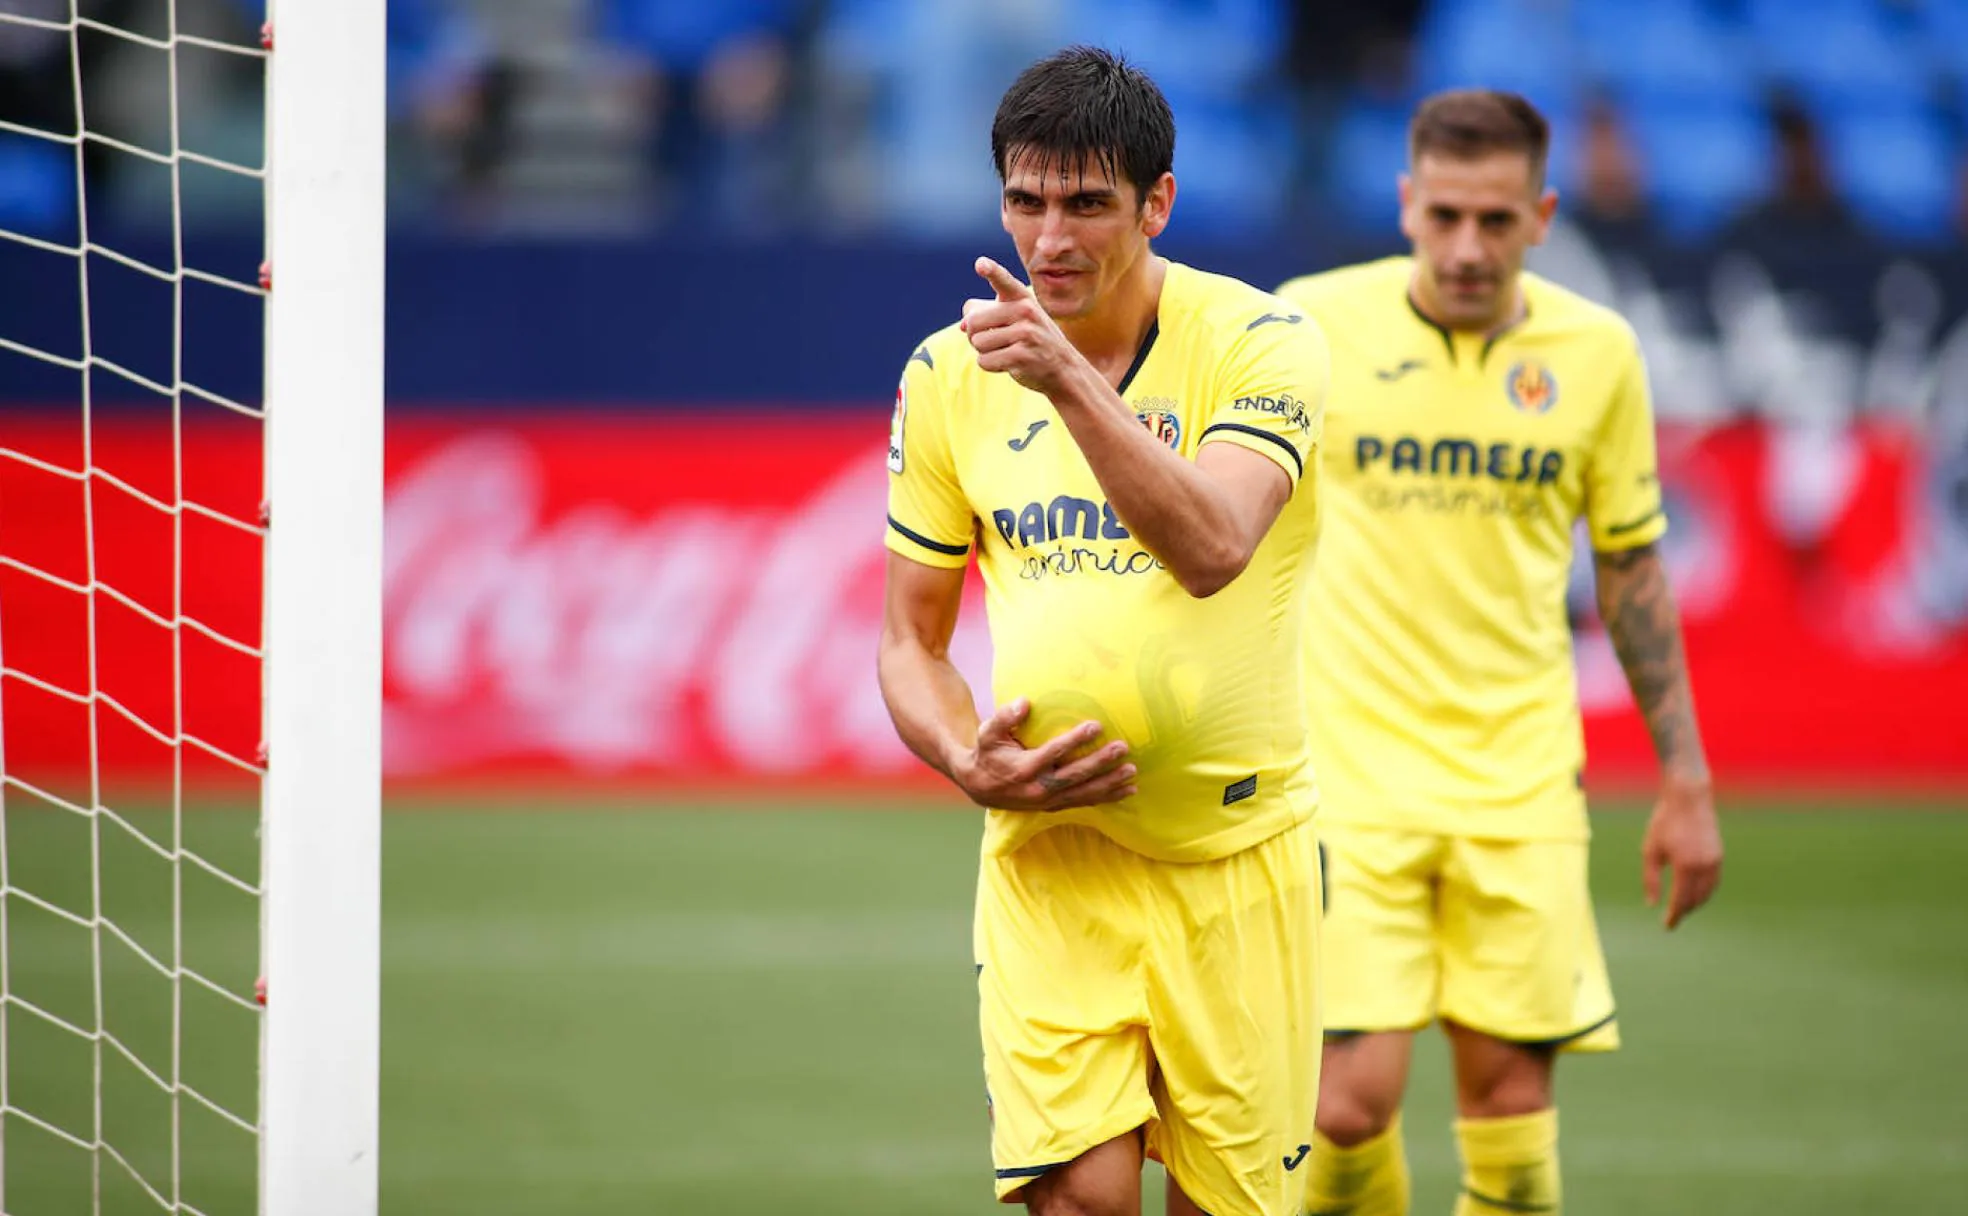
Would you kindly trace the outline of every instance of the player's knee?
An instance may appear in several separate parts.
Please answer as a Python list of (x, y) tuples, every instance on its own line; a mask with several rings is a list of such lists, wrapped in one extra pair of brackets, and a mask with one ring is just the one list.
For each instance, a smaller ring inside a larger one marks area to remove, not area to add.
[(1505, 1067), (1486, 1071), (1481, 1075), (1459, 1079), (1460, 1105), (1465, 1116), (1475, 1118), (1506, 1118), (1534, 1113), (1552, 1107), (1551, 1073), (1548, 1063), (1526, 1061), (1522, 1067)]
[(1398, 1101), (1377, 1101), (1370, 1095), (1347, 1093), (1335, 1094), (1322, 1092), (1315, 1118), (1315, 1126), (1324, 1138), (1341, 1148), (1351, 1148), (1380, 1136), (1391, 1126), (1398, 1109)]
[(1329, 1042), (1325, 1050), (1315, 1123), (1321, 1136), (1340, 1147), (1352, 1147), (1385, 1134), (1400, 1111), (1406, 1075), (1405, 1043), (1391, 1037), (1375, 1035)]

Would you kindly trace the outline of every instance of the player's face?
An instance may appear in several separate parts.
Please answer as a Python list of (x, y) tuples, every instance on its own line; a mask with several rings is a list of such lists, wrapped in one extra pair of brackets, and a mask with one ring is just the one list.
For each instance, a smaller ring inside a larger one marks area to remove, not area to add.
[(1487, 330), (1504, 322), (1515, 305), (1517, 281), (1528, 249), (1544, 240), (1557, 203), (1555, 191), (1539, 189), (1528, 155), (1516, 152), (1497, 152), (1469, 159), (1424, 154), (1400, 183), (1402, 229), (1414, 247), (1423, 302), (1439, 321), (1453, 328)]
[(1165, 174), (1142, 197), (1135, 186), (1116, 177), (1093, 157), (1080, 164), (1014, 153), (1008, 159), (1001, 209), (1003, 225), (1013, 240), (1039, 304), (1054, 318), (1065, 322), (1092, 314), (1114, 285), (1145, 264), (1149, 241), (1165, 229), (1175, 189), (1173, 174)]

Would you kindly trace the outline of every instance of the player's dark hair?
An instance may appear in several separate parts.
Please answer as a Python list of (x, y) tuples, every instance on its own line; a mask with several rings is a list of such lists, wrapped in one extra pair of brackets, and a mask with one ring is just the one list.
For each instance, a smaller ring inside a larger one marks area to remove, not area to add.
[(1527, 155), (1533, 180), (1540, 189), (1543, 185), (1550, 141), (1549, 123), (1534, 104), (1519, 94), (1483, 89), (1463, 89), (1438, 93), (1422, 101), (1410, 123), (1409, 148), (1411, 165), (1425, 154), (1435, 154), (1459, 160), (1472, 160), (1496, 152), (1512, 152)]
[(1026, 67), (1003, 95), (992, 124), (992, 156), (1001, 181), (1007, 177), (1010, 157), (1036, 158), (1035, 166), (1042, 175), (1054, 168), (1070, 171), (1094, 165), (1137, 187), (1137, 204), (1173, 164), (1175, 120), (1163, 93), (1147, 74), (1110, 51), (1093, 47), (1073, 45)]

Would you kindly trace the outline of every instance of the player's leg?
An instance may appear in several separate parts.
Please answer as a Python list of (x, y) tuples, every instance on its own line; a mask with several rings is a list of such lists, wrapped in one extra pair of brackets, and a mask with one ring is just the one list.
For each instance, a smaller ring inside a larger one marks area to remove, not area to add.
[(1441, 1013), (1452, 1047), (1458, 1094), (1457, 1139), (1463, 1163), (1463, 1188), (1457, 1216), (1501, 1216), (1505, 1213), (1558, 1213), (1561, 1203), (1557, 1118), (1553, 1090), (1553, 1064), (1560, 1048), (1606, 1049), (1617, 1044), (1611, 999), (1588, 893), (1584, 841), (1500, 842), (1464, 840), (1456, 842), (1443, 874), (1441, 905), (1444, 957)]
[(1042, 833), (1007, 857), (984, 856), (980, 864), (974, 942), (997, 1197), (1006, 1202), (1026, 1201), (1035, 1212), (1093, 1216), (1139, 1211), (1142, 1127), (1156, 1116), (1148, 1078), (1150, 1063), (1145, 990), (1136, 966), (1142, 934), (1133, 869), (1142, 861), (1087, 828), (1063, 827)]
[(1404, 1030), (1328, 1036), (1323, 1054), (1317, 1127), (1310, 1156), (1306, 1206), (1309, 1216), (1405, 1216), (1409, 1208), (1411, 1186), (1399, 1114), (1407, 1081), (1414, 1032)]
[(1561, 1190), (1557, 1150), (1557, 1118), (1551, 1085), (1556, 1048), (1513, 1043), (1452, 1023), (1444, 1023), (1451, 1043), (1457, 1090), (1458, 1117), (1454, 1128), (1462, 1164), (1462, 1189), (1455, 1208), (1456, 1216), (1501, 1216), (1524, 1213), (1556, 1213), (1560, 1210)]
[(1038, 1178), (1025, 1188), (1022, 1198), (1033, 1216), (1137, 1216), (1141, 1209), (1141, 1177), (1144, 1158), (1142, 1136), (1138, 1129), (1099, 1145), (1069, 1163)]
[(1300, 1216), (1318, 1089), (1320, 1022), (1317, 946), (1320, 904), (1316, 836), (1307, 824), (1217, 862), (1157, 866), (1142, 901), (1154, 911), (1143, 966), (1147, 974), (1157, 1122), (1149, 1128), (1147, 1150), (1168, 1168), (1170, 1212), (1202, 1211), (1214, 1216)]
[(1308, 1161), (1307, 1208), (1312, 1214), (1345, 1213), (1349, 1216), (1403, 1216), (1409, 1208), (1410, 1184), (1399, 1115), (1408, 1075), (1413, 1029), (1432, 1020), (1438, 979), (1433, 880), (1448, 846), (1442, 837), (1331, 824), (1323, 829), (1327, 895), (1321, 941), (1327, 1026), (1315, 1135)]
[(1410, 1066), (1414, 1031), (1397, 1030), (1328, 1034), (1324, 1046), (1317, 1127), (1323, 1137), (1339, 1148), (1354, 1148), (1390, 1131), (1399, 1117)]
[(1473, 1120), (1509, 1118), (1538, 1112), (1554, 1106), (1553, 1076), (1556, 1051), (1555, 1045), (1509, 1041), (1445, 1020), (1443, 1028), (1450, 1042), (1459, 1116)]

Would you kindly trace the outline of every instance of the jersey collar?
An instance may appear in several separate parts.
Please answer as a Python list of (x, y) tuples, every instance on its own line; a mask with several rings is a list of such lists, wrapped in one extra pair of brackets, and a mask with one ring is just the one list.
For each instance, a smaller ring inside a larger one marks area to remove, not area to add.
[[(1402, 284), (1403, 299), (1412, 315), (1422, 324), (1436, 333), (1443, 342), (1452, 366), (1459, 365), (1458, 347), (1473, 343), (1473, 338), (1464, 337), (1459, 340), (1457, 334), (1426, 315), (1413, 298), (1411, 281)], [(1476, 353), (1476, 367), (1483, 368), (1492, 349), (1503, 339), (1523, 327), (1530, 317), (1531, 309), (1528, 293), (1523, 293), (1523, 306), (1515, 318), (1486, 337)]]
[(1124, 396), (1129, 386), (1143, 366), (1159, 336), (1159, 315), (1151, 323), (1131, 363), (1118, 385), (1116, 391), (1117, 395)]

